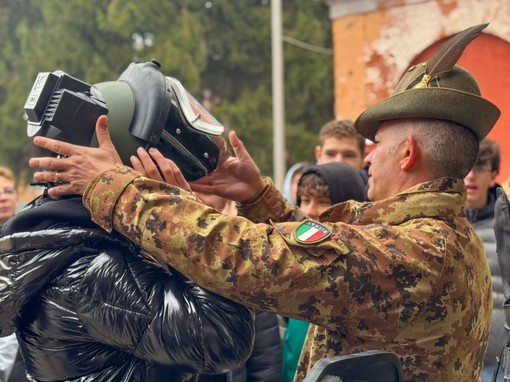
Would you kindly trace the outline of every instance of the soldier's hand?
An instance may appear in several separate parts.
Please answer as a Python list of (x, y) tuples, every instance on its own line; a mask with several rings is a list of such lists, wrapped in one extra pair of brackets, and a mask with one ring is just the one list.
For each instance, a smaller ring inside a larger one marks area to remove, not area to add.
[(494, 229), (496, 240), (496, 247), (499, 265), (503, 276), (507, 283), (510, 283), (510, 212), (509, 201), (503, 189), (499, 187), (497, 190), (497, 198), (494, 210), (495, 217), (494, 224)]
[(193, 191), (205, 194), (214, 194), (232, 200), (239, 202), (243, 202), (251, 199), (262, 191), (265, 186), (264, 181), (261, 176), (260, 171), (243, 144), (233, 130), (229, 134), (229, 139), (234, 151), (235, 155), (230, 157), (213, 172), (207, 176), (192, 183), (191, 187)]
[(120, 157), (112, 143), (107, 127), (108, 118), (104, 115), (99, 117), (96, 123), (96, 133), (99, 145), (97, 148), (75, 145), (57, 140), (39, 136), (34, 138), (34, 144), (38, 146), (51, 151), (60, 155), (60, 158), (51, 157), (31, 158), (28, 165), (32, 168), (45, 169), (47, 171), (39, 171), (34, 173), (34, 180), (37, 182), (48, 183), (57, 183), (59, 184), (49, 189), (48, 193), (52, 196), (56, 196), (70, 194), (75, 194), (82, 195), (88, 185), (96, 176), (122, 162)]
[(131, 163), (134, 169), (143, 175), (154, 180), (163, 181), (169, 184), (174, 185), (191, 192), (191, 189), (178, 167), (173, 161), (163, 156), (160, 151), (154, 148), (150, 148), (148, 153), (144, 148), (139, 148), (137, 151), (138, 157), (134, 156), (130, 158)]

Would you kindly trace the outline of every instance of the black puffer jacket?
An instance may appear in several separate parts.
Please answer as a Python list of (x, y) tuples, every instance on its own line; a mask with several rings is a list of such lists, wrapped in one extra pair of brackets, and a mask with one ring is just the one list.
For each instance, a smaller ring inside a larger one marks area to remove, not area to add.
[(282, 349), (279, 331), (279, 324), (276, 314), (270, 312), (258, 311), (255, 317), (255, 338), (254, 347), (251, 355), (245, 365), (231, 372), (232, 376), (230, 381), (234, 382), (279, 382), (283, 379), (281, 374), (282, 366)]
[(92, 381), (96, 382), (133, 381), (167, 381), (194, 380), (187, 372), (219, 373), (234, 368), (247, 359), (251, 351), (253, 332), (253, 313), (244, 307), (205, 290), (156, 260), (152, 261), (140, 256), (140, 250), (122, 237), (107, 233), (92, 223), (79, 197), (56, 200), (39, 198), (30, 208), (19, 213), (3, 227), (3, 237), (0, 241), (0, 328), (2, 337), (16, 331), (28, 373), (35, 381)]

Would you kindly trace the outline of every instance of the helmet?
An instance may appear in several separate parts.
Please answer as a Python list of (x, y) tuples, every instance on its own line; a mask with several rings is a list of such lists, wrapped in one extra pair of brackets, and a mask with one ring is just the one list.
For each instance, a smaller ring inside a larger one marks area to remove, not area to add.
[[(153, 60), (143, 63), (131, 63), (117, 80), (90, 85), (61, 71), (39, 73), (25, 105), (25, 109), (28, 119), (27, 133), (29, 137), (44, 136), (75, 144), (96, 147), (95, 122), (100, 115), (107, 114), (109, 120), (108, 129), (113, 142), (124, 164), (130, 165), (129, 157), (136, 154), (137, 147), (149, 148), (154, 147), (161, 151), (164, 156), (174, 161), (188, 181), (196, 180), (215, 170), (230, 155), (226, 142), (221, 136), (225, 129), (182, 85), (176, 78), (164, 76), (161, 72), (159, 62)], [(32, 155), (38, 156), (56, 155), (32, 145)]]

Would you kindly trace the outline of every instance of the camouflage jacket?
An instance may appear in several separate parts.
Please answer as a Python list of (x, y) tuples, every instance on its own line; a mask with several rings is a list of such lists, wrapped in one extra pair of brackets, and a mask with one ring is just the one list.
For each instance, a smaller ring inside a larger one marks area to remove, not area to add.
[[(491, 280), (481, 241), (463, 215), (465, 188), (462, 181), (444, 178), (417, 185), (394, 197), (373, 203), (348, 202), (334, 206), (321, 215), (321, 222), (298, 221), (304, 217), (290, 206), (270, 182), (258, 200), (240, 210), (248, 218), (223, 216), (200, 203), (193, 195), (178, 188), (144, 178), (127, 167), (118, 166), (97, 177), (84, 193), (84, 203), (97, 223), (107, 230), (114, 228), (150, 253), (156, 253), (195, 282), (217, 293), (249, 306), (312, 322), (313, 336), (308, 336), (295, 380), (301, 381), (316, 361), (322, 358), (380, 348), (395, 353), (401, 358), (406, 381), (478, 381), (487, 343), (492, 309)], [(311, 227), (316, 230), (314, 242), (302, 232)]]

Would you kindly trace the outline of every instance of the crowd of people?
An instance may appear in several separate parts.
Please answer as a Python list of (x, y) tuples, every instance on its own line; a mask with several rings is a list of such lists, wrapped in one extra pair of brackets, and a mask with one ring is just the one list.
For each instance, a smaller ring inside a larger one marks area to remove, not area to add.
[(501, 114), (496, 106), (482, 97), (475, 78), (450, 57), (442, 71), (434, 72), (437, 62), (429, 61), (408, 69), (389, 98), (365, 110), (356, 120), (330, 120), (319, 130), (314, 164), (304, 161), (290, 167), (282, 192), (262, 174), (235, 132), (228, 134), (234, 154), (206, 176), (190, 183), (176, 164), (161, 153), (173, 150), (170, 141), (156, 147), (134, 148), (120, 144), (129, 130), (110, 136), (110, 118), (99, 116), (96, 125), (98, 147), (76, 145), (41, 136), (34, 138), (34, 145), (59, 155), (30, 158), (35, 181), (48, 185), (41, 196), (16, 213), (17, 191), (13, 173), (0, 167), (0, 280), (0, 348), (2, 380), (11, 381), (17, 369), (33, 381), (302, 381), (320, 359), (374, 350), (390, 351), (399, 357), (405, 381), (493, 381), (503, 381), (503, 373), (498, 372), (506, 332), (503, 308), (510, 286), (500, 253), (510, 239), (509, 229), (494, 230), (495, 220), (508, 227), (508, 199), (496, 182), (502, 157), (498, 145), (487, 136)]

